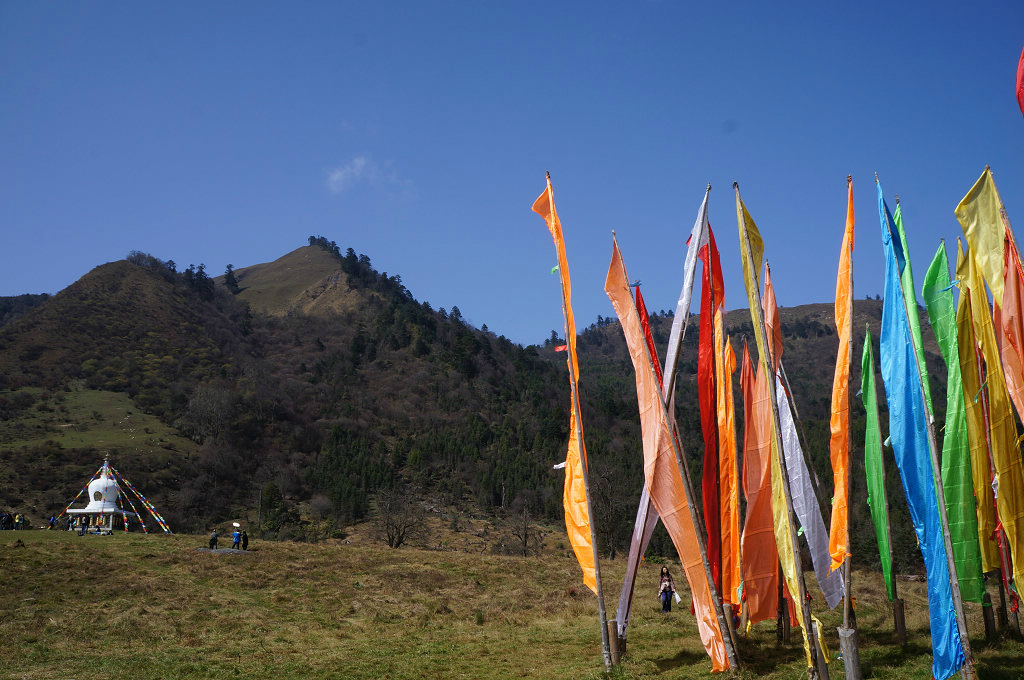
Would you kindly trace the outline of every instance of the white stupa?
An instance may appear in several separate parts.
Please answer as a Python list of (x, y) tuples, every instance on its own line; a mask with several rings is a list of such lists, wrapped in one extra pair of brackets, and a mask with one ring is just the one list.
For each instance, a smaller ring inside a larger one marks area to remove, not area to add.
[(67, 514), (76, 518), (75, 525), (80, 528), (84, 526), (86, 531), (97, 533), (113, 533), (115, 517), (120, 517), (122, 522), (127, 523), (131, 517), (138, 518), (138, 514), (134, 512), (129, 512), (121, 508), (118, 503), (120, 494), (119, 486), (109, 466), (109, 461), (105, 459), (104, 463), (97, 477), (88, 484), (87, 489), (89, 503), (83, 508), (74, 509), (70, 508), (66, 509)]

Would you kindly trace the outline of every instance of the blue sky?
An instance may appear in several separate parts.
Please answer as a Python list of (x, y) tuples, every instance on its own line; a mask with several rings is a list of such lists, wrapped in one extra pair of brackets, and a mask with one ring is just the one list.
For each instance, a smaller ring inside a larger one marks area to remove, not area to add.
[(672, 309), (680, 287), (685, 243), (707, 182), (713, 184), (709, 214), (723, 257), (727, 308), (744, 307), (732, 182), (739, 181), (745, 203), (762, 231), (780, 305), (831, 301), (845, 213), (845, 177), (852, 172), (858, 220), (854, 266), (855, 296), (881, 294), (883, 270), (873, 175), (878, 172), (891, 205), (900, 194), (914, 267), (920, 278), (943, 236), (953, 245), (959, 232), (952, 209), (989, 163), (1012, 221), (1024, 230), (1024, 120), (1014, 97), (1014, 78), (1024, 39), (1024, 3), (1004, 1), (969, 7), (963, 3), (698, 3), (642, 2), (289, 3), (2, 3), (0, 12), (0, 295), (59, 291), (94, 267), (138, 249), (183, 266), (204, 263), (212, 274), (276, 259), (318, 233), (369, 256), (377, 269), (400, 275), (414, 295), (438, 308), (458, 305), (466, 318), (521, 343), (538, 342), (563, 327), (553, 245), (542, 220), (529, 210), (550, 169), (567, 242), (579, 326), (614, 313), (602, 290), (615, 228), (631, 278), (641, 279), (649, 309)]

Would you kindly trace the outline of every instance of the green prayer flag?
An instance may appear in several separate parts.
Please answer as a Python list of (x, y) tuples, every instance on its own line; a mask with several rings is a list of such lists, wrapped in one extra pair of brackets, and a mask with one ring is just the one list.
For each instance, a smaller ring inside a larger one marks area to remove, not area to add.
[(865, 454), (865, 470), (868, 501), (880, 554), (880, 560), (890, 602), (894, 599), (894, 590), (892, 572), (892, 558), (887, 508), (885, 498), (885, 475), (882, 454), (881, 437), (875, 381), (875, 370), (870, 330), (867, 330), (862, 357), (861, 396), (867, 415), (864, 450)]
[(908, 313), (911, 332), (913, 339), (926, 402), (928, 407), (928, 415), (932, 416), (934, 412), (923, 348), (922, 337), (914, 281), (909, 252), (902, 220), (901, 208), (898, 202), (893, 218), (905, 259), (905, 265), (900, 275), (901, 285), (905, 299), (911, 304)]
[(943, 241), (925, 275), (922, 292), (930, 322), (947, 367), (947, 411), (942, 446), (941, 475), (953, 554), (962, 598), (966, 601), (981, 602), (985, 592), (980, 551), (962, 378), (959, 356), (954, 302), (950, 282), (947, 257)]

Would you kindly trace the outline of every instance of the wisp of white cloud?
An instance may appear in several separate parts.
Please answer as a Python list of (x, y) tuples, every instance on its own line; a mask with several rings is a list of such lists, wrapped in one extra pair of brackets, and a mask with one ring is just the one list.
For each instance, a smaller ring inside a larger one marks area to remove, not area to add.
[(327, 181), (328, 189), (335, 194), (343, 192), (359, 181), (367, 177), (368, 172), (371, 174), (375, 172), (375, 167), (368, 163), (368, 159), (364, 156), (358, 156), (345, 163), (329, 171)]
[(411, 191), (411, 182), (402, 179), (386, 164), (382, 167), (366, 155), (359, 155), (337, 167), (328, 171), (326, 183), (328, 190), (334, 194), (341, 194), (361, 182), (374, 186), (387, 186), (400, 188), (403, 193)]

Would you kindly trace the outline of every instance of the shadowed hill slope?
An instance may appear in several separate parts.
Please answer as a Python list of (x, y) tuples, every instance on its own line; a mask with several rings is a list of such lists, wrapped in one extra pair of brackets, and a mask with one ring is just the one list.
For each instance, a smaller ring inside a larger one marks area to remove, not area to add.
[[(468, 325), (455, 307), (449, 313), (416, 301), (398, 277), (376, 273), (369, 259), (317, 236), (311, 243), (269, 263), (236, 270), (237, 296), (192, 267), (182, 273), (148, 255), (105, 265), (0, 329), (0, 420), (17, 436), (0, 443), (0, 460), (23, 472), (0, 492), (0, 506), (19, 505), (40, 517), (59, 510), (85, 480), (56, 473), (62, 464), (74, 459), (76, 475), (110, 453), (121, 470), (167, 508), (165, 515), (181, 528), (200, 529), (210, 521), (251, 513), (262, 491), (278, 499), (268, 524), (281, 536), (302, 537), (308, 499), (321, 495), (342, 524), (368, 515), (376, 490), (399, 487), (472, 512), (500, 513), (514, 507), (560, 521), (562, 475), (550, 467), (563, 459), (568, 432), (568, 382), (558, 337), (528, 348)], [(607, 553), (626, 546), (642, 482), (642, 458), (632, 367), (618, 323), (601, 317), (580, 334), (580, 388), (599, 540)], [(785, 361), (812, 460), (827, 503), (832, 483), (828, 458), (828, 416), (836, 340), (829, 303), (781, 309)], [(699, 474), (703, 453), (696, 397), (697, 315), (693, 316), (680, 359), (676, 414), (692, 470)], [(871, 555), (862, 468), (863, 412), (855, 397), (853, 407), (855, 537)], [(877, 338), (882, 302), (864, 299), (855, 303), (854, 396), (859, 382), (859, 359), (865, 324)], [(926, 329), (928, 359), (939, 423), (944, 413), (944, 368)], [(737, 356), (752, 332), (747, 310), (732, 310), (725, 319)], [(149, 418), (142, 436), (130, 437), (121, 415), (133, 406)], [(654, 313), (651, 320), (657, 347), (664, 353), (672, 316)], [(889, 467), (895, 526), (905, 509), (894, 465)], [(896, 545), (908, 544), (901, 559), (914, 560), (912, 531), (896, 532)], [(738, 370), (734, 377), (738, 430), (742, 422)], [(672, 553), (666, 534), (658, 531), (654, 549)], [(131, 404), (108, 397), (124, 394)]]

